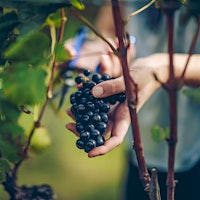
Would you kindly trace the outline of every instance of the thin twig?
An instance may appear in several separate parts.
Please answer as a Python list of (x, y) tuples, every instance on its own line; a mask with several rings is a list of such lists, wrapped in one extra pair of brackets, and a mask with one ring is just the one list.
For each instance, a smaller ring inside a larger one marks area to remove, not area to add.
[(167, 9), (165, 13), (166, 15), (167, 22), (168, 36), (168, 45), (169, 65), (169, 73), (168, 88), (167, 92), (168, 92), (169, 101), (170, 109), (169, 107), (170, 128), (170, 135), (168, 139), (167, 138), (168, 146), (168, 164), (167, 183), (167, 200), (174, 200), (174, 196), (176, 183), (174, 179), (174, 173), (175, 155), (177, 139), (177, 87), (177, 81), (175, 80), (174, 71), (174, 62), (173, 58), (174, 50), (173, 44), (174, 46), (174, 17), (175, 9), (171, 8), (173, 9)]
[(124, 21), (125, 26), (128, 22), (129, 22), (130, 18), (138, 14), (143, 11), (149, 7), (158, 0), (151, 0), (151, 2), (150, 2), (141, 8), (132, 13), (128, 15)]
[(181, 83), (184, 82), (184, 76), (188, 67), (188, 66), (191, 56), (193, 53), (198, 39), (200, 30), (200, 16), (198, 16), (197, 19), (197, 28), (194, 34), (190, 48), (188, 54), (188, 56), (184, 69), (180, 78)]
[(85, 25), (90, 29), (92, 30), (94, 34), (100, 38), (109, 45), (112, 50), (116, 55), (117, 53), (116, 48), (99, 32), (89, 21), (78, 12), (77, 11), (76, 9), (72, 7), (71, 10), (74, 15), (75, 16)]

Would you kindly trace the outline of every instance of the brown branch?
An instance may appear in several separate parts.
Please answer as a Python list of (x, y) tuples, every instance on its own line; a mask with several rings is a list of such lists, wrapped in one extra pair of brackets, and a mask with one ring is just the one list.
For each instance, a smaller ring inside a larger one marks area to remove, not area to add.
[(184, 76), (186, 72), (191, 56), (193, 53), (198, 39), (200, 30), (200, 16), (198, 16), (197, 19), (197, 28), (194, 34), (190, 48), (188, 54), (188, 56), (184, 69), (180, 78), (180, 82), (183, 83), (184, 81)]
[(130, 113), (132, 128), (134, 143), (134, 149), (136, 153), (139, 169), (139, 171), (140, 177), (145, 189), (149, 185), (150, 181), (150, 176), (149, 176), (144, 157), (144, 153), (142, 141), (140, 134), (138, 119), (136, 111), (137, 98), (138, 88), (137, 90), (137, 85), (132, 79), (130, 75), (127, 60), (127, 49), (125, 44), (126, 44), (124, 32), (124, 23), (121, 16), (120, 8), (118, 0), (112, 0), (112, 8), (115, 26), (115, 30), (119, 43), (118, 54), (122, 67), (123, 73), (126, 89), (126, 95), (128, 100), (128, 104)]
[(90, 29), (92, 30), (94, 34), (100, 38), (109, 45), (113, 52), (116, 54), (117, 52), (116, 53), (116, 48), (102, 35), (89, 21), (78, 12), (77, 11), (76, 9), (72, 7), (71, 10), (73, 15), (75, 16), (85, 25)]
[(169, 73), (168, 88), (167, 92), (168, 92), (169, 101), (170, 109), (169, 107), (170, 127), (170, 134), (168, 140), (167, 138), (168, 146), (168, 164), (167, 183), (167, 200), (174, 200), (174, 196), (176, 183), (174, 179), (174, 172), (175, 154), (177, 139), (177, 87), (177, 81), (175, 80), (174, 71), (174, 62), (173, 58), (174, 50), (173, 44), (174, 46), (174, 19), (175, 9), (173, 8), (167, 8), (167, 9), (163, 11), (165, 12), (167, 21), (168, 37), (168, 45), (169, 65)]

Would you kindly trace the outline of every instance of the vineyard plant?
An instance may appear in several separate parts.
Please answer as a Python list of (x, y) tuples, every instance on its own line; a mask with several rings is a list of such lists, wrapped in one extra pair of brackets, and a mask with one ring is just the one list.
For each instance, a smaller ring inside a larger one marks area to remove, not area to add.
[[(108, 45), (119, 59), (121, 63), (126, 89), (126, 97), (130, 112), (133, 134), (134, 146), (133, 150), (136, 154), (138, 162), (140, 178), (146, 192), (151, 200), (160, 200), (159, 187), (157, 180), (157, 171), (153, 168), (151, 172), (148, 171), (145, 163), (144, 152), (140, 131), (137, 114), (137, 83), (130, 78), (127, 57), (127, 49), (130, 44), (129, 34), (124, 31), (130, 19), (152, 5), (161, 10), (167, 21), (168, 34), (167, 41), (168, 39), (169, 69), (169, 79), (167, 83), (162, 85), (169, 97), (170, 107), (170, 122), (169, 133), (165, 138), (169, 147), (169, 155), (167, 183), (167, 200), (173, 200), (175, 191), (174, 165), (176, 144), (178, 142), (177, 131), (177, 104), (176, 95), (178, 91), (182, 86), (183, 77), (199, 36), (200, 24), (200, 0), (152, 0), (139, 10), (124, 16), (121, 13), (120, 5), (124, 1), (112, 0), (105, 1), (112, 7), (116, 36), (119, 42), (116, 49), (93, 24), (92, 19), (87, 19), (82, 13), (86, 7), (95, 3), (95, 1), (63, 0), (0, 0), (0, 116), (0, 182), (5, 190), (8, 194), (11, 200), (29, 200), (33, 199), (50, 200), (56, 199), (56, 191), (48, 184), (28, 186), (18, 184), (18, 173), (24, 162), (30, 159), (29, 155), (31, 151), (39, 151), (43, 148), (50, 145), (50, 140), (48, 134), (48, 127), (43, 126), (43, 118), (48, 107), (54, 110), (60, 108), (68, 96), (69, 88), (76, 88), (76, 83), (80, 83), (82, 80), (74, 80), (77, 75), (83, 71), (78, 68), (74, 68), (70, 67), (70, 56), (64, 48), (64, 36), (66, 24), (71, 23), (66, 16), (69, 13), (74, 16), (78, 23), (85, 26), (95, 35)], [(191, 38), (192, 42), (188, 54), (188, 60), (181, 78), (177, 81), (174, 76), (173, 71), (173, 27), (174, 13), (182, 7), (185, 7), (185, 18), (194, 18), (197, 23), (197, 30)], [(19, 122), (22, 114), (29, 115), (32, 121), (32, 127), (27, 127)], [(105, 121), (100, 125), (98, 130), (104, 132), (106, 127), (107, 117), (105, 107), (103, 116)], [(199, 102), (199, 93), (187, 93)], [(155, 134), (159, 138), (163, 130), (158, 128)], [(99, 137), (99, 145), (103, 144), (105, 138)], [(79, 112), (84, 108), (79, 106), (79, 111), (75, 113), (78, 121)], [(96, 1), (97, 5), (102, 6), (103, 1)], [(56, 99), (57, 105), (52, 106), (51, 103)], [(95, 123), (98, 123), (98, 118), (93, 116)], [(43, 139), (41, 145), (36, 141), (41, 141), (39, 138)], [(125, 98), (120, 96), (116, 101), (123, 101), (119, 98)], [(86, 152), (90, 151), (90, 147), (87, 146)], [(83, 148), (79, 139), (79, 147)], [(85, 83), (86, 89), (90, 87)], [(90, 73), (85, 71), (86, 76)], [(97, 130), (94, 134), (99, 134)], [(134, 0), (130, 3), (134, 4)]]

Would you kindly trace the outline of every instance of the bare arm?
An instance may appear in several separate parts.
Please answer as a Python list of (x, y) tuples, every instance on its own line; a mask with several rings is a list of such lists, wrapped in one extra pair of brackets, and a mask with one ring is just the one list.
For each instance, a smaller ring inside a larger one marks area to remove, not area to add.
[[(138, 85), (139, 91), (139, 98), (138, 111), (142, 106), (148, 99), (157, 89), (161, 87), (161, 84), (153, 77), (155, 73), (161, 83), (166, 83), (169, 77), (168, 62), (168, 54), (164, 53), (156, 53), (158, 54), (153, 54), (147, 57), (143, 58), (136, 59), (131, 66), (130, 69), (131, 76)], [(126, 90), (124, 84), (122, 76), (121, 78), (113, 80), (108, 82), (104, 82), (93, 88), (93, 95), (98, 98), (107, 96), (124, 91)], [(184, 84), (193, 87), (200, 86), (200, 54), (192, 55), (192, 56), (185, 74), (184, 79)], [(188, 55), (186, 54), (174, 54), (174, 65), (175, 77), (180, 78), (184, 68)]]

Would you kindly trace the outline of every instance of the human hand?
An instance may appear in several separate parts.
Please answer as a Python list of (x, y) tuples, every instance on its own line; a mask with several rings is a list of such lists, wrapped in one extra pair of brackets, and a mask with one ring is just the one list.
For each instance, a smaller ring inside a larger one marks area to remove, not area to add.
[[(159, 76), (160, 67), (165, 68), (162, 67), (164, 63), (165, 56), (160, 55), (160, 62), (159, 64), (157, 55), (153, 55), (146, 58), (136, 60), (130, 70), (131, 76), (138, 85), (139, 92), (138, 93), (139, 99), (138, 106), (138, 110), (154, 91), (160, 87), (160, 83), (155, 80), (154, 74), (158, 73)], [(88, 157), (93, 157), (106, 154), (107, 153), (122, 143), (127, 132), (128, 128), (130, 124), (130, 119), (129, 110), (126, 101), (125, 103), (114, 106), (109, 114), (109, 120), (108, 127), (105, 133), (108, 137), (104, 145), (95, 148), (88, 153)], [(111, 80), (105, 81), (99, 84), (93, 88), (92, 93), (96, 98), (100, 98), (105, 97), (125, 91), (125, 87), (123, 77), (122, 77)], [(77, 132), (75, 127), (75, 123), (67, 123), (67, 128), (78, 136), (79, 136), (78, 132)], [(68, 109), (68, 114), (73, 118), (72, 113)], [(157, 65), (152, 65), (156, 59), (157, 61)]]
[[(82, 39), (78, 38), (78, 40), (76, 37), (72, 39), (67, 40), (64, 45), (65, 49), (68, 51), (71, 56), (71, 60), (74, 66), (80, 68), (89, 69), (92, 71), (96, 71), (98, 66), (99, 67), (98, 72), (102, 74), (106, 73), (110, 75), (112, 77), (116, 77), (120, 76), (122, 72), (121, 65), (118, 58), (112, 51), (108, 44), (105, 43), (105, 42), (98, 38), (90, 38), (89, 34), (80, 37), (84, 37)], [(127, 58), (129, 63), (133, 60), (135, 53), (135, 48), (133, 43), (129, 46)], [(113, 47), (117, 48), (118, 43), (116, 39), (111, 38), (107, 38), (107, 39)]]

